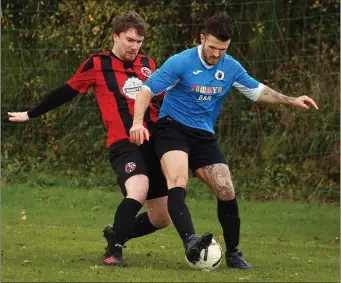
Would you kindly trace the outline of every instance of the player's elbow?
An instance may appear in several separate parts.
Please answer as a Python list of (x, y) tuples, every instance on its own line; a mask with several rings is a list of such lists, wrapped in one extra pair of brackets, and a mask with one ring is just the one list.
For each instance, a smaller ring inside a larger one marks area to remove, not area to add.
[(146, 100), (150, 100), (152, 97), (152, 93), (149, 87), (145, 85), (144, 84), (141, 88), (140, 92), (138, 93), (138, 97), (139, 96), (145, 99)]

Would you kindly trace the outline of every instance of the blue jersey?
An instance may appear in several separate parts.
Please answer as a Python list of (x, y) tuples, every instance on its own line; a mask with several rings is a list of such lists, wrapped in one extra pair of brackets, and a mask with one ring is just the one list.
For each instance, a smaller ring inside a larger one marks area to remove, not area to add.
[(217, 118), (220, 113), (224, 100), (232, 86), (236, 88), (249, 98), (255, 101), (257, 100), (264, 86), (260, 83), (248, 75), (246, 71), (241, 64), (226, 53), (215, 66), (208, 66), (201, 57), (201, 51), (202, 45), (186, 50), (169, 58), (157, 71), (150, 76), (143, 86), (149, 89), (152, 94), (156, 95), (166, 90), (166, 94), (160, 112), (159, 118), (169, 116), (175, 120), (187, 126), (208, 131), (214, 133), (214, 125)]

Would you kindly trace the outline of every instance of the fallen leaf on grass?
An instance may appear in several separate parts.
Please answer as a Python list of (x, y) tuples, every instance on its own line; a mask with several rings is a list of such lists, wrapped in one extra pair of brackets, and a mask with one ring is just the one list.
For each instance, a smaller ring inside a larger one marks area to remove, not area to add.
[(92, 211), (98, 211), (104, 208), (101, 206), (96, 206), (92, 208)]
[(27, 219), (26, 212), (23, 208), (20, 214), (21, 215), (20, 219), (21, 217), (21, 220), (25, 221)]
[(247, 277), (243, 277), (237, 278), (240, 280), (248, 280), (252, 277), (248, 276)]
[(103, 268), (103, 266), (93, 265), (95, 266), (90, 266), (91, 269), (96, 270), (102, 268)]
[(26, 260), (22, 261), (22, 263), (23, 265), (31, 263), (31, 261), (27, 260)]

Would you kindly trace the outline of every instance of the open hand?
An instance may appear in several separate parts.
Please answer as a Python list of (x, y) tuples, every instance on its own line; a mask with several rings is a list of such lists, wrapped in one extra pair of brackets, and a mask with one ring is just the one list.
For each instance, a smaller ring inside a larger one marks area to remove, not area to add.
[(18, 122), (24, 122), (29, 120), (30, 119), (27, 113), (27, 111), (25, 112), (8, 112), (9, 120), (9, 121)]

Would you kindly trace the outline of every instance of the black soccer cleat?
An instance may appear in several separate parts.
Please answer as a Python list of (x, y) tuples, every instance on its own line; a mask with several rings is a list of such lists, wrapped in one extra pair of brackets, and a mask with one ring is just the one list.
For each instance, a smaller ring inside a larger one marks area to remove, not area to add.
[(189, 238), (187, 243), (185, 245), (185, 254), (188, 261), (194, 264), (195, 263), (200, 259), (200, 252), (204, 249), (205, 249), (209, 246), (211, 242), (213, 237), (212, 233), (208, 232), (205, 233), (199, 237), (195, 235), (193, 235)]
[(114, 234), (113, 227), (113, 226), (109, 224), (105, 226), (103, 230), (103, 235), (104, 237), (107, 241), (107, 246), (105, 247), (105, 251), (104, 255), (105, 257), (109, 257), (110, 255), (110, 253), (108, 252), (110, 244), (114, 246), (115, 244)]
[(250, 269), (254, 267), (244, 260), (243, 256), (241, 251), (238, 250), (230, 253), (226, 253), (225, 258), (226, 256), (226, 263), (228, 267), (233, 268), (246, 269)]
[(110, 265), (114, 266), (127, 267), (127, 264), (123, 261), (123, 257), (122, 248), (125, 247), (121, 245), (116, 243), (115, 238), (115, 234), (112, 228), (112, 225), (106, 225), (103, 231), (103, 236), (106, 238), (107, 242), (107, 246), (105, 249), (106, 251), (104, 257), (105, 257), (103, 261), (102, 262), (103, 265)]

